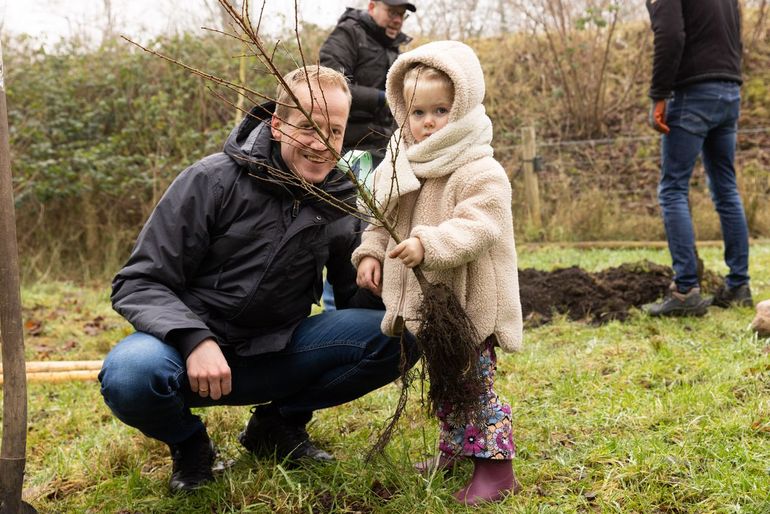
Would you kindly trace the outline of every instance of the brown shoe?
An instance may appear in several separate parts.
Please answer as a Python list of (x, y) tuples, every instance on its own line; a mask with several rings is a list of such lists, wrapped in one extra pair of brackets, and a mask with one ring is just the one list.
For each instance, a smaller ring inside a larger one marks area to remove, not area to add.
[(672, 283), (667, 294), (662, 301), (656, 303), (644, 305), (643, 308), (650, 316), (657, 317), (704, 316), (707, 312), (709, 302), (701, 296), (699, 287), (694, 287), (685, 293), (680, 293), (677, 289), (676, 285)]
[(711, 304), (721, 308), (728, 308), (732, 306), (747, 307), (753, 307), (753, 301), (752, 294), (748, 284), (743, 284), (729, 289), (726, 285), (721, 286), (715, 293)]

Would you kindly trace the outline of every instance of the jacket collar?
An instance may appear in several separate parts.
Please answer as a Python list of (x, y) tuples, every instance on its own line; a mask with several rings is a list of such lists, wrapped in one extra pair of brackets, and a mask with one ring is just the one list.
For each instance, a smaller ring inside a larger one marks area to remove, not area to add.
[(492, 124), (485, 112), (483, 105), (479, 105), (460, 119), (450, 123), (420, 143), (410, 142), (404, 136), (405, 129), (398, 129), (390, 139), (384, 160), (375, 170), (374, 197), (383, 205), (391, 205), (397, 198), (418, 190), (425, 179), (433, 179), (448, 175), (469, 163), (493, 156), (493, 150), (491, 146), (492, 134)]
[(348, 7), (339, 20), (339, 23), (347, 19), (351, 19), (357, 21), (371, 37), (384, 47), (398, 49), (399, 46), (407, 44), (412, 41), (412, 38), (402, 32), (395, 38), (391, 38), (386, 35), (384, 28), (376, 24), (376, 23), (366, 10)]

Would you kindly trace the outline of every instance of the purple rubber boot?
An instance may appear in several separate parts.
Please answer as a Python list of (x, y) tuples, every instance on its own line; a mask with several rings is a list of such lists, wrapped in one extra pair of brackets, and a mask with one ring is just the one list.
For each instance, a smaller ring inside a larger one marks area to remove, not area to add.
[(471, 506), (486, 502), (498, 502), (510, 494), (516, 494), (521, 490), (521, 486), (517, 480), (514, 473), (511, 460), (498, 460), (473, 458), (474, 470), (470, 482), (462, 489), (453, 495), (458, 502)]

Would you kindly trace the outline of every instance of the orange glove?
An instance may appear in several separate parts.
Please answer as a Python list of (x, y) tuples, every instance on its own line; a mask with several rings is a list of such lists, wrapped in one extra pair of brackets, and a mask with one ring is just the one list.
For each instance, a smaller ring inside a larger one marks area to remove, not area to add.
[(655, 130), (663, 134), (669, 134), (670, 130), (665, 120), (666, 116), (666, 100), (660, 99), (662, 100), (652, 100), (652, 103), (648, 121), (650, 126)]

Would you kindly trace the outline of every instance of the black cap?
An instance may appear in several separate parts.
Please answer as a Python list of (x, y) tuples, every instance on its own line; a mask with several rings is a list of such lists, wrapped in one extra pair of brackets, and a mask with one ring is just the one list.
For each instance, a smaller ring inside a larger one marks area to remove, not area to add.
[(412, 12), (416, 12), (416, 8), (414, 4), (404, 0), (380, 0), (384, 3), (390, 6), (406, 6), (406, 9)]

